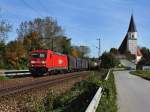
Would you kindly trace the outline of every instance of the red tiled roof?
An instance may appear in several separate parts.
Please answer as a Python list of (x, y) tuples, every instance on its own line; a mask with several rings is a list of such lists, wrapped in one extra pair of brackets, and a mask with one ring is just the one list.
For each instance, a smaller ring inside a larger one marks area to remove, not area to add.
[(142, 56), (142, 54), (139, 48), (137, 50), (137, 54), (135, 55), (139, 56)]

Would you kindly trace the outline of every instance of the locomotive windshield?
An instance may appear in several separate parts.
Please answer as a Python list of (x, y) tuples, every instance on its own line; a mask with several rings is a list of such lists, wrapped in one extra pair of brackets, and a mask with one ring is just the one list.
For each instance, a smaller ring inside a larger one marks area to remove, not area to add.
[(46, 53), (42, 53), (36, 52), (37, 53), (32, 53), (32, 58), (46, 58)]

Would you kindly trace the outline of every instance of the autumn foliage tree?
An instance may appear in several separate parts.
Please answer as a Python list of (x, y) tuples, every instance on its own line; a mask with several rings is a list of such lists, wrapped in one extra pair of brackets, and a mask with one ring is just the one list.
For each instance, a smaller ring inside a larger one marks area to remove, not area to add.
[(4, 68), (5, 64), (5, 60), (4, 62), (5, 58), (4, 60), (5, 46), (6, 48), (5, 41), (7, 40), (8, 36), (8, 32), (10, 32), (12, 27), (11, 26), (9, 23), (3, 20), (0, 20), (0, 68)]
[(71, 51), (71, 55), (76, 56), (74, 57), (79, 57), (83, 58), (84, 57), (88, 57), (88, 55), (90, 52), (90, 48), (87, 46), (72, 46)]
[[(21, 23), (18, 29), (17, 28), (18, 36), (19, 40), (23, 40), (28, 38), (30, 36), (36, 38), (40, 43), (38, 47), (41, 47), (41, 44), (44, 49), (54, 49), (52, 48), (54, 45), (56, 50), (61, 48), (61, 44), (64, 44), (65, 41), (64, 42), (62, 41), (58, 43), (58, 39), (59, 41), (63, 39), (66, 40), (64, 39), (66, 38), (62, 38), (64, 34), (63, 33), (63, 29), (58, 24), (56, 20), (55, 20), (51, 17), (47, 17), (43, 19), (39, 18), (37, 18), (32, 21), (27, 22), (27, 21)], [(36, 44), (37, 46), (37, 43), (31, 43), (33, 44), (31, 45), (35, 44), (34, 45)], [(30, 46), (32, 47), (34, 46), (32, 46)], [(37, 47), (36, 45), (35, 47)]]
[(22, 62), (24, 61), (26, 57), (25, 56), (25, 50), (23, 45), (21, 41), (15, 40), (16, 41), (12, 41), (8, 43), (5, 51), (5, 60), (8, 68), (14, 69), (18, 69), (25, 64)]
[(61, 37), (57, 37), (54, 39), (53, 46), (53, 51), (59, 52), (65, 54), (70, 54), (71, 46), (70, 38), (69, 40), (67, 37), (63, 36)]
[(37, 49), (42, 49), (43, 46), (41, 41), (38, 37), (37, 34), (38, 36), (37, 32), (32, 32), (30, 33), (24, 37), (23, 41), (23, 45), (25, 49), (27, 52), (27, 53), (32, 50)]

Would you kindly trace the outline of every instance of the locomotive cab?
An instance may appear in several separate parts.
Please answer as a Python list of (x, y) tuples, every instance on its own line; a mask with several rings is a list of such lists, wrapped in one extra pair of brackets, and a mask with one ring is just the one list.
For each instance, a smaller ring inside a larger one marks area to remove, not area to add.
[(46, 51), (42, 50), (35, 51), (37, 50), (33, 51), (32, 51), (30, 55), (29, 65), (29, 69), (32, 74), (40, 75), (46, 73), (48, 69), (47, 68), (46, 66), (47, 62), (46, 64), (47, 60), (47, 54), (48, 54), (46, 50), (44, 50)]

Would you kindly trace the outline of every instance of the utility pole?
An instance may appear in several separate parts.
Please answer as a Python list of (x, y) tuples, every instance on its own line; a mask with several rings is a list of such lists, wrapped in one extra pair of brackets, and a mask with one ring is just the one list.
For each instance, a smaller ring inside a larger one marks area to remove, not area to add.
[(98, 52), (98, 58), (100, 58), (101, 52), (101, 48), (100, 43), (101, 45), (100, 41), (101, 43), (101, 39), (99, 38), (97, 39), (99, 43)]
[(54, 44), (53, 46), (54, 43), (54, 40), (52, 36), (51, 46), (52, 45), (51, 49), (53, 52), (54, 48)]

